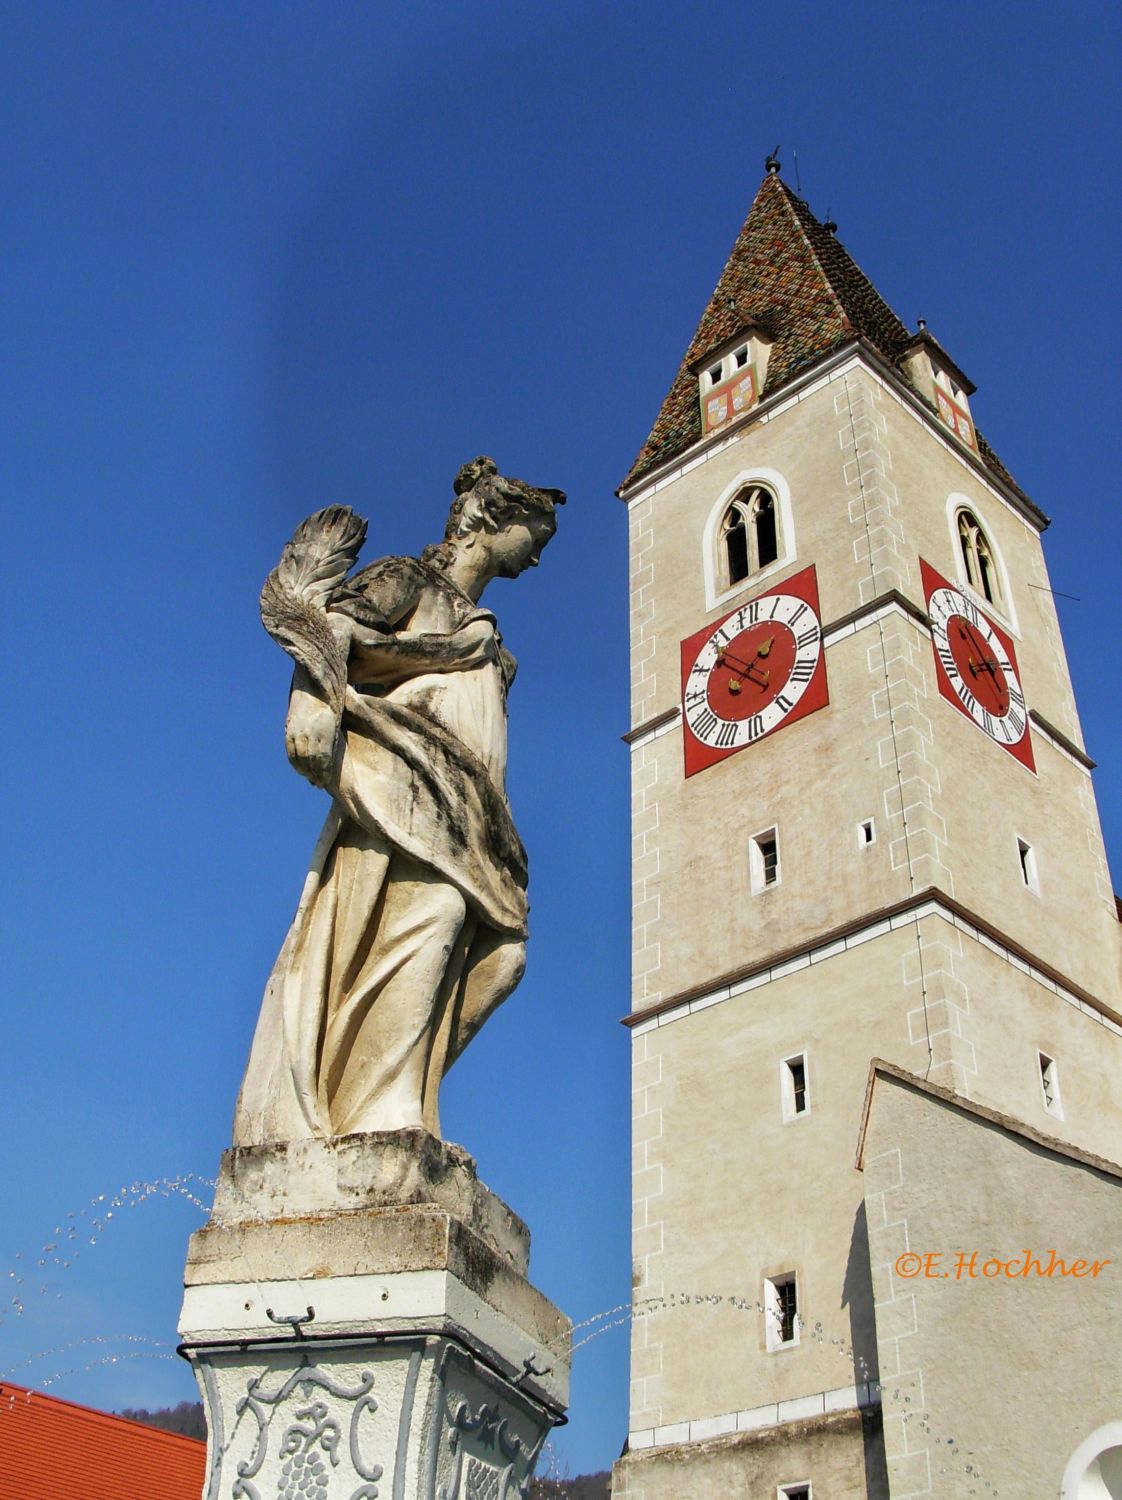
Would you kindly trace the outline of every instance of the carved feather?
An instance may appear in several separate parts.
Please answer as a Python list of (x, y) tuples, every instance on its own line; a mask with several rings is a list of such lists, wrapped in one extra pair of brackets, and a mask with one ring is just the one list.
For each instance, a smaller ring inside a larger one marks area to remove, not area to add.
[(356, 560), (366, 536), (367, 522), (347, 506), (334, 505), (318, 511), (303, 521), (284, 550), (276, 571), (279, 585), (289, 594), (303, 598), (306, 602), (324, 608), (331, 591), (340, 584)]
[(354, 563), (367, 533), (367, 522), (345, 506), (330, 506), (305, 519), (284, 549), (279, 563), (266, 580), (260, 598), (261, 619), (267, 631), (297, 663), (304, 667), (336, 713), (341, 715), (346, 681), (346, 659), (330, 627), (326, 612), (333, 591), (341, 584)]

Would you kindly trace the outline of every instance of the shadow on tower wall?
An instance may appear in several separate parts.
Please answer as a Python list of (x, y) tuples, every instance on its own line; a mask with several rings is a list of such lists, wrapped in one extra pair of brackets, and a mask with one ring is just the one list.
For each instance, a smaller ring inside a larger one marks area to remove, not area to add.
[[(848, 1308), (855, 1383), (879, 1382), (879, 1365), (866, 1207), (863, 1200), (859, 1205), (855, 1216), (843, 1288), (842, 1307)], [(875, 1407), (867, 1407), (863, 1414), (863, 1438), (866, 1496), (868, 1500), (886, 1500), (889, 1495), (880, 1403)]]

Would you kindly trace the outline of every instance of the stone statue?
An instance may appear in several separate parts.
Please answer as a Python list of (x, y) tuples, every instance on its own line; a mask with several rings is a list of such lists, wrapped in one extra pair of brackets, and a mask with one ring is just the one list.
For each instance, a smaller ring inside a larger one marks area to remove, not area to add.
[(511, 993), (524, 971), (527, 866), (505, 795), (506, 698), (516, 667), (480, 597), (492, 578), (514, 578), (534, 564), (553, 533), (563, 493), (500, 476), (493, 460), (482, 456), (460, 470), (444, 538), (418, 559), (388, 556), (347, 578), (365, 537), (366, 523), (346, 507), (331, 506), (303, 522), (262, 590), (261, 613), (266, 629), (296, 661), (286, 726), (286, 748), (294, 768), (333, 797), (295, 917), (268, 984), (235, 1114), (234, 1146), (420, 1127), (439, 1137), (438, 1088), (443, 1075), (492, 1011)]

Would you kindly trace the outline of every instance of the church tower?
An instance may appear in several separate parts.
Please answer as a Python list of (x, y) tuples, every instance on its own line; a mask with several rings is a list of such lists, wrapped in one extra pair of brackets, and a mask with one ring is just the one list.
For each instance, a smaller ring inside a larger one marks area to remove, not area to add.
[[(1112, 1254), (1089, 1240), (1122, 1211), (1122, 932), (1041, 542), (1047, 522), (975, 427), (974, 385), (927, 329), (908, 330), (772, 161), (654, 425), (619, 493), (629, 511), (633, 826), (633, 1315), (629, 1440), (612, 1492), (636, 1500), (742, 1495), (784, 1500), (957, 1494), (1058, 1495), (1069, 1478), (1122, 1459), (1118, 1369), (1122, 1267), (1065, 1287), (1041, 1268), (975, 1284), (955, 1255)], [(1021, 1369), (1040, 1369), (1039, 1338), (1053, 1341), (1039, 1409), (1013, 1398)], [(970, 1350), (991, 1317), (1010, 1330), (991, 1359)], [(914, 1274), (908, 1253), (945, 1255)], [(1113, 1326), (1109, 1362), (1094, 1341)]]

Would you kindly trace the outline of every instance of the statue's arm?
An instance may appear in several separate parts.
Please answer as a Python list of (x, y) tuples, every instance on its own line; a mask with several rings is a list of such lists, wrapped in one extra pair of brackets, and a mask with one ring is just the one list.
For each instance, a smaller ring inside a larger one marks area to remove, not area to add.
[(483, 615), (470, 620), (448, 634), (422, 633), (415, 635), (396, 635), (356, 624), (352, 626), (350, 656), (352, 674), (387, 685), (421, 673), (458, 671), (473, 668), (496, 658), (497, 646), (493, 616)]
[[(292, 678), (285, 727), (285, 746), (290, 763), (303, 776), (317, 786), (325, 785), (335, 757), (341, 721), (341, 706), (332, 703), (321, 685), (302, 664), (297, 663)], [(328, 624), (345, 661), (349, 650), (352, 623), (347, 617), (328, 614)]]
[[(349, 615), (329, 610), (326, 617), (337, 647), (348, 664), (348, 674), (355, 679), (390, 686), (422, 673), (466, 670), (495, 658), (498, 648), (493, 617), (486, 615), (471, 619), (453, 633), (400, 636), (378, 627), (360, 624)], [(332, 705), (322, 687), (303, 666), (297, 664), (292, 680), (285, 729), (286, 752), (293, 767), (314, 785), (326, 785), (336, 755), (342, 714)]]

